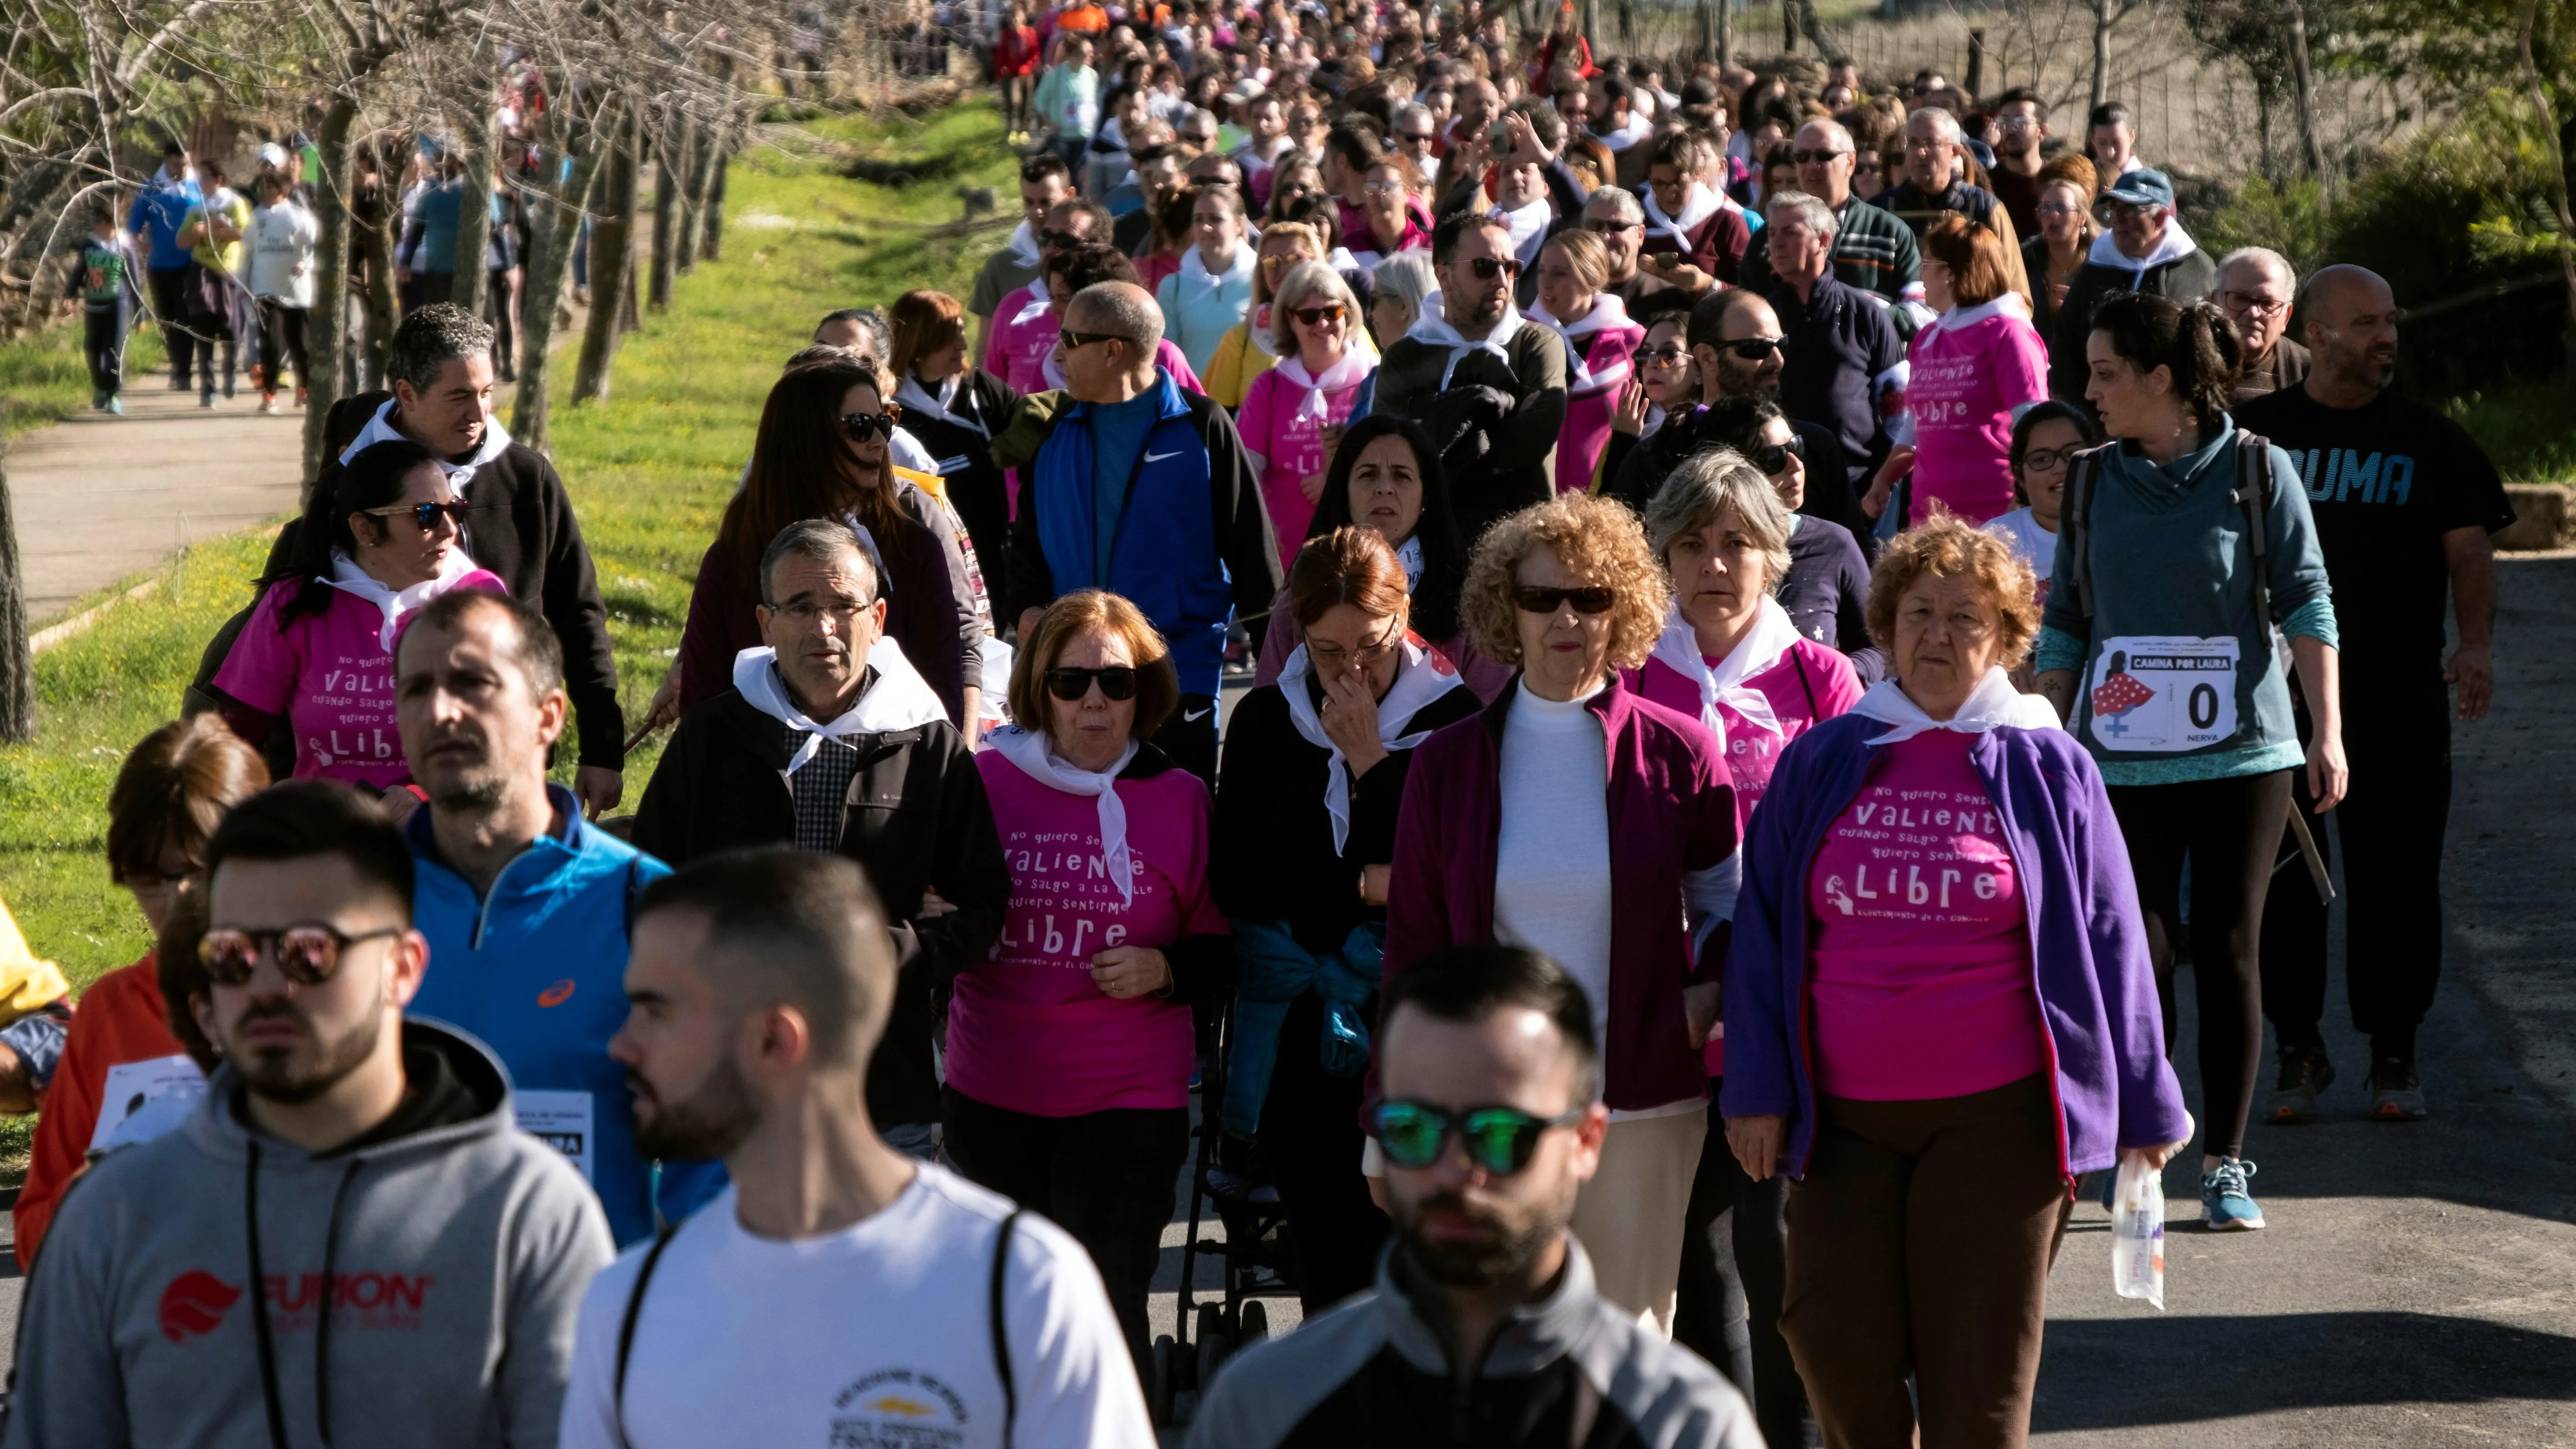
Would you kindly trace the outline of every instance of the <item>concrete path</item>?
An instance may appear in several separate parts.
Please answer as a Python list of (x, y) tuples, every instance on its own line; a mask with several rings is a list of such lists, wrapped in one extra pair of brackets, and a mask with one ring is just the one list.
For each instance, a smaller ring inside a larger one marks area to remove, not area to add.
[(302, 414), (286, 399), (278, 416), (258, 416), (258, 394), (245, 384), (238, 395), (203, 411), (195, 394), (171, 392), (162, 373), (131, 379), (122, 418), (91, 411), (18, 439), (1, 459), (14, 504), (29, 618), (38, 627), (52, 621), (83, 596), (155, 566), (183, 546), (269, 521), (295, 509), (299, 496)]

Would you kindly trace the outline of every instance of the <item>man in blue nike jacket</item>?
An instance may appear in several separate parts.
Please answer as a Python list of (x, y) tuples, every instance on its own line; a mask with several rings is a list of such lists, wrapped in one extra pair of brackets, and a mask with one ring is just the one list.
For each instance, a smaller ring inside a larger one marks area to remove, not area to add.
[(1025, 638), (1048, 601), (1083, 588), (1107, 589), (1133, 601), (1164, 636), (1179, 676), (1180, 704), (1153, 739), (1174, 760), (1213, 785), (1217, 755), (1217, 701), (1229, 626), (1240, 617), (1257, 632), (1281, 585), (1277, 546), (1256, 476), (1227, 412), (1202, 394), (1179, 388), (1155, 360), (1164, 320), (1151, 294), (1126, 282), (1104, 282), (1082, 290), (1069, 303), (1055, 355), (1072, 399), (1037, 452), (1011, 533), (1008, 604)]
[(539, 611), (505, 595), (459, 590), (445, 594), (410, 618), (394, 655), (397, 719), (407, 760), (426, 801), (403, 824), (415, 862), (414, 924), (430, 943), (430, 963), (408, 1013), (459, 1027), (489, 1047), (509, 1071), (519, 1125), (562, 1149), (599, 1195), (612, 1233), (621, 1246), (649, 1237), (661, 1223), (678, 1221), (720, 1191), (725, 1180), (720, 1163), (649, 1163), (635, 1150), (633, 1104), (624, 1072), (606, 1051), (629, 1012), (623, 984), (635, 901), (669, 867), (586, 822), (577, 796), (546, 780), (547, 761), (568, 720), (561, 644)]

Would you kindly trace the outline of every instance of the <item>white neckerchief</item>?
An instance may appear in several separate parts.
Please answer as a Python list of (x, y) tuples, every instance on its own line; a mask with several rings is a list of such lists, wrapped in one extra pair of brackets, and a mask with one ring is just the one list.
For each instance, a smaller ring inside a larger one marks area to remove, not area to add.
[(1442, 292), (1435, 290), (1423, 299), (1420, 315), (1405, 336), (1424, 344), (1449, 349), (1438, 390), (1446, 391), (1458, 364), (1472, 351), (1489, 351), (1509, 367), (1511, 360), (1506, 344), (1519, 332), (1523, 319), (1507, 293), (1503, 314), (1485, 336), (1473, 339), (1446, 322)]
[(1297, 355), (1283, 356), (1273, 369), (1289, 383), (1301, 390), (1299, 401), (1292, 413), (1293, 417), (1311, 417), (1320, 424), (1330, 416), (1327, 394), (1354, 387), (1373, 370), (1377, 362), (1376, 354), (1361, 347), (1355, 338), (1346, 341), (1343, 356), (1319, 376), (1310, 374)]
[(1227, 285), (1248, 284), (1258, 259), (1254, 248), (1239, 240), (1227, 269), (1222, 272), (1210, 272), (1204, 262), (1201, 249), (1194, 245), (1186, 249), (1177, 271), (1180, 290), (1179, 295), (1185, 306), (1196, 289), (1219, 295)]
[(1421, 542), (1418, 532), (1406, 538), (1396, 551), (1398, 561), (1406, 572), (1408, 595), (1412, 594), (1418, 587), (1426, 566)]
[[(1394, 683), (1378, 705), (1378, 733), (1381, 746), (1390, 752), (1410, 750), (1429, 737), (1430, 730), (1406, 734), (1405, 727), (1421, 709), (1462, 683), (1446, 659), (1409, 634), (1401, 643), (1402, 660)], [(1345, 847), (1349, 825), (1350, 776), (1344, 753), (1326, 734), (1307, 686), (1311, 661), (1302, 643), (1287, 658), (1277, 682), (1287, 703), (1292, 723), (1302, 739), (1330, 753), (1324, 804), (1331, 821), (1337, 854)]]
[(991, 429), (976, 411), (959, 414), (953, 408), (961, 398), (973, 407), (973, 394), (966, 384), (966, 375), (962, 371), (944, 381), (935, 396), (913, 374), (907, 373), (898, 386), (895, 402), (909, 414), (928, 416), (967, 430), (979, 436), (989, 438)]
[(1998, 316), (2012, 316), (2027, 321), (2030, 316), (2028, 306), (2017, 292), (2007, 291), (1986, 303), (1964, 308), (1956, 307), (1939, 314), (1929, 326), (1930, 331), (1943, 331), (1964, 328)]
[(1896, 679), (1883, 680), (1867, 691), (1851, 712), (1888, 723), (1894, 728), (1866, 742), (1873, 746), (1893, 745), (1930, 730), (1945, 729), (1965, 733), (1983, 733), (1998, 727), (2029, 729), (2061, 729), (2055, 709), (2039, 696), (2019, 693), (2000, 666), (1990, 669), (1949, 721), (1934, 721), (1904, 693)]
[(1031, 225), (1024, 218), (1015, 229), (1006, 243), (1005, 250), (1011, 263), (1022, 268), (1036, 268), (1041, 260), (1040, 250)]
[[(497, 459), (513, 440), (496, 413), (486, 417), (482, 442), (464, 463), (454, 463), (439, 457), (437, 462), (460, 497), (468, 482), (480, 468)], [(395, 400), (387, 400), (338, 457), (343, 466), (350, 464), (358, 454), (377, 443), (387, 441), (415, 442), (399, 430), (393, 421), (398, 404)]]
[(1104, 865), (1122, 895), (1122, 904), (1133, 904), (1133, 861), (1128, 841), (1126, 812), (1114, 786), (1119, 775), (1130, 765), (1141, 747), (1133, 740), (1106, 771), (1087, 772), (1061, 759), (1050, 749), (1047, 735), (1011, 725), (986, 734), (987, 746), (1034, 780), (1069, 794), (1095, 796)]
[(1649, 229), (1662, 231), (1672, 236), (1685, 253), (1691, 248), (1690, 233), (1723, 207), (1723, 196), (1695, 180), (1688, 186), (1682, 216), (1677, 220), (1664, 213), (1657, 201), (1651, 186), (1643, 189), (1641, 198)]
[(867, 665), (876, 675), (848, 710), (829, 722), (817, 723), (806, 716), (790, 697), (775, 664), (775, 651), (767, 646), (739, 651), (734, 666), (733, 683), (749, 705), (808, 737), (790, 757), (784, 772), (791, 777), (815, 757), (824, 738), (841, 739), (850, 735), (887, 733), (948, 719), (944, 707), (892, 638), (880, 635), (868, 654)]
[(1251, 309), (1244, 324), (1248, 340), (1259, 352), (1275, 361), (1281, 357), (1272, 334), (1273, 303), (1261, 303)]
[(1023, 326), (1046, 314), (1051, 308), (1053, 302), (1042, 277), (1023, 290), (1022, 295), (1028, 299), (1012, 320), (1012, 326)]
[(437, 576), (397, 591), (362, 571), (347, 553), (334, 547), (331, 554), (333, 573), (318, 581), (373, 604), (381, 612), (380, 646), (391, 651), (401, 618), (446, 593), (480, 567), (460, 548), (451, 549)]
[(1651, 656), (1699, 687), (1701, 721), (1723, 742), (1725, 735), (1718, 706), (1722, 703), (1750, 728), (1777, 737), (1784, 733), (1767, 696), (1744, 681), (1771, 669), (1802, 637), (1778, 600), (1767, 595), (1760, 599), (1752, 626), (1714, 670), (1707, 665), (1694, 630), (1676, 602)]
[(1540, 302), (1526, 315), (1558, 332), (1568, 343), (1570, 372), (1565, 389), (1569, 398), (1587, 396), (1624, 385), (1631, 371), (1632, 348), (1615, 358), (1598, 372), (1592, 368), (1584, 338), (1603, 329), (1628, 325), (1629, 319), (1623, 300), (1616, 294), (1605, 291), (1597, 294), (1594, 304), (1585, 316), (1570, 323), (1554, 318)]
[(2116, 233), (2106, 230), (2097, 237), (2087, 254), (2087, 260), (2098, 265), (2131, 271), (2133, 291), (2147, 270), (2176, 260), (2196, 250), (2196, 243), (2183, 229), (2177, 217), (2168, 217), (2166, 230), (2157, 247), (2144, 259), (2132, 259), (2118, 249)]
[(1512, 240), (1516, 256), (1526, 271), (1534, 264), (1538, 249), (1544, 242), (1548, 224), (1553, 218), (1553, 209), (1548, 197), (1543, 196), (1517, 209), (1506, 209), (1498, 205), (1489, 213), (1504, 224)]

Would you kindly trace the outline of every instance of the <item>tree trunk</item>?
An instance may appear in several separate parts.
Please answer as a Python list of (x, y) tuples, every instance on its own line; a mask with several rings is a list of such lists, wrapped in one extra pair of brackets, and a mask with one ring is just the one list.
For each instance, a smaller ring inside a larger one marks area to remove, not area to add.
[(0, 474), (0, 742), (21, 743), (35, 738), (36, 720), (31, 648), (24, 599), (23, 579), (10, 495), (4, 472)]
[[(1732, 10), (1736, 0), (1708, 0), (1713, 4), (1716, 18), (1716, 59), (1722, 69), (1732, 64)], [(1739, 126), (1745, 123), (1742, 118), (1730, 116), (1730, 120)]]
[(510, 428), (519, 441), (542, 453), (549, 448), (551, 343), (572, 251), (579, 243), (580, 219), (596, 186), (600, 160), (596, 147), (570, 143), (541, 150), (547, 176), (566, 153), (574, 158), (573, 170), (559, 192), (532, 182), (529, 188), (531, 233), (518, 346), (519, 382)]
[(710, 144), (716, 149), (711, 180), (704, 207), (703, 236), (699, 249), (699, 258), (711, 262), (719, 260), (724, 217), (723, 216), (731, 135), (729, 127), (717, 131), (710, 137)]
[(687, 276), (694, 268), (707, 188), (711, 179), (712, 134), (708, 128), (692, 120), (683, 119), (682, 127), (685, 164), (680, 216), (677, 222), (673, 248), (673, 260), (676, 272)]
[(363, 382), (369, 391), (384, 387), (392, 334), (398, 323), (398, 302), (393, 273), (393, 254), (399, 217), (394, 198), (389, 194), (384, 198), (384, 217), (363, 239), (367, 249), (367, 276), (364, 300), (367, 323), (367, 344)]
[(590, 254), (591, 308), (578, 360), (572, 401), (576, 404), (608, 397), (611, 365), (619, 335), (631, 267), (631, 237), (637, 195), (636, 154), (639, 127), (637, 117), (622, 114), (601, 138), (601, 203), (594, 216)]
[(2106, 100), (2110, 61), (2110, 37), (2114, 18), (2112, 11), (2114, 0), (2091, 0), (2092, 23), (2092, 67), (2088, 108), (2100, 106)]
[(1798, 32), (1795, 0), (1781, 0), (1782, 48), (1784, 55), (1795, 55), (1797, 51)]
[(2284, 0), (2288, 26), (2287, 46), (2295, 92), (2297, 124), (2300, 132), (2304, 166), (2319, 181), (2322, 201), (2330, 201), (2332, 182), (2327, 170), (2315, 114), (2312, 77), (2303, 4), (2298, 0)]
[(2576, 400), (2576, 210), (2572, 210), (2565, 150), (2555, 112), (2536, 66), (2534, 46), (2537, 0), (2522, 0), (2518, 38), (2518, 59), (2525, 87), (2551, 150), (2551, 197), (2558, 225), (2557, 255), (2568, 308), (2568, 321), (2562, 338), (2565, 360), (2562, 382), (2572, 402)]
[(487, 105), (468, 117), (459, 140), (464, 154), (463, 191), (458, 220), (452, 302), (470, 314), (483, 314), (487, 281), (486, 263), (489, 240), (492, 197), (492, 119)]
[(1695, 61), (1707, 61), (1715, 56), (1715, 10), (1725, 0), (1699, 0), (1695, 7), (1696, 35)]
[(1964, 88), (1969, 97), (1973, 98), (1983, 94), (1987, 55), (1987, 46), (1984, 29), (1972, 27), (1969, 32), (1969, 45)]
[(308, 390), (303, 429), (303, 482), (308, 495), (324, 460), (324, 419), (339, 397), (343, 374), (342, 361), (348, 349), (348, 280), (351, 231), (348, 200), (354, 182), (350, 138), (356, 115), (356, 103), (344, 95), (333, 100), (315, 142), (322, 158), (322, 182), (315, 195), (318, 228), (314, 304), (306, 319), (309, 374), (299, 379)]
[(670, 302), (675, 264), (675, 245), (681, 206), (680, 194), (685, 180), (685, 161), (672, 141), (683, 125), (677, 117), (655, 137), (655, 187), (654, 224), (650, 252), (648, 308), (655, 313), (666, 311)]

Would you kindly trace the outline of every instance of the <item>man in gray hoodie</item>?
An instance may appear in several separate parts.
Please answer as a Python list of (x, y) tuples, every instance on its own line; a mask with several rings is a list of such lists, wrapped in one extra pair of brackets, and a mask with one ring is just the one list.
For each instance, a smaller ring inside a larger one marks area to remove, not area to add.
[(428, 945), (411, 926), (412, 858), (377, 806), (344, 786), (315, 781), (281, 785), (237, 806), (207, 845), (210, 926), (201, 950), (211, 984), (190, 1006), (226, 1060), (183, 1129), (103, 1158), (66, 1197), (31, 1277), (6, 1446), (213, 1444), (435, 1446), (553, 1446), (583, 1290), (613, 1251), (596, 1199), (557, 1151), (514, 1129), (506, 1077), (471, 1038), (401, 1014), (428, 965)]

